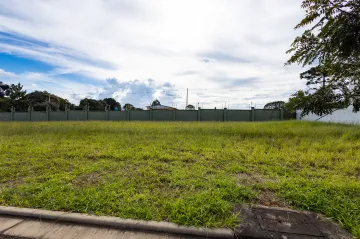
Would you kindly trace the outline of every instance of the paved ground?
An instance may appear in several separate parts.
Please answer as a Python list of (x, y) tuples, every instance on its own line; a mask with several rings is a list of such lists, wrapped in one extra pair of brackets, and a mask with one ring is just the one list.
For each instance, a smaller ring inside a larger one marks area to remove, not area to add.
[(351, 239), (353, 238), (351, 234), (343, 229), (337, 224), (315, 213), (303, 211), (299, 211), (282, 208), (274, 208), (262, 206), (257, 206), (250, 208), (245, 205), (242, 205), (241, 214), (243, 218), (243, 222), (236, 231), (236, 235), (240, 236), (240, 238), (263, 239)]
[[(230, 231), (230, 238), (251, 239), (351, 239), (353, 238), (349, 233), (333, 222), (328, 220), (317, 214), (309, 212), (302, 212), (288, 209), (274, 208), (259, 206), (250, 208), (244, 204), (241, 208), (241, 214), (243, 218), (242, 224), (236, 229), (234, 233)], [(139, 231), (121, 230), (116, 228), (96, 226), (97, 224), (83, 224), (60, 221), (59, 217), (51, 221), (37, 219), (24, 216), (13, 216), (0, 214), (0, 239), (23, 239), (31, 238), (54, 239), (82, 239), (86, 238), (103, 239), (184, 239), (199, 239), (202, 237), (196, 237)], [(49, 215), (55, 215), (60, 212), (56, 212), (41, 210)], [(29, 211), (29, 209), (18, 209), (21, 210)], [(162, 224), (165, 228), (167, 224)], [(16, 207), (12, 209), (18, 210)]]
[(124, 231), (116, 229), (89, 226), (55, 222), (35, 220), (31, 219), (24, 219), (15, 217), (1, 216), (0, 219), (0, 239), (10, 239), (22, 237), (29, 238), (59, 239), (67, 238), (70, 239), (95, 238), (103, 239), (107, 238), (112, 239), (153, 239), (157, 238), (162, 239), (181, 239), (186, 237), (177, 236), (173, 236), (162, 234), (158, 234), (139, 232)]
[(2, 235), (0, 235), (0, 239), (29, 239), (27, 238), (21, 237), (17, 237)]

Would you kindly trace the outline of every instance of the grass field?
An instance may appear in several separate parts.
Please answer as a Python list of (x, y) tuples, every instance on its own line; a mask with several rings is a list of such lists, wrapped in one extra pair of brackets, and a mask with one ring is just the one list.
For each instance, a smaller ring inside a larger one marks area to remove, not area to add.
[(285, 122), (253, 123), (220, 123), (104, 122), (54, 122), (32, 123), (0, 123), (0, 205), (7, 205), (91, 213), (139, 219), (172, 221), (178, 224), (213, 227), (235, 227), (241, 218), (236, 211), (236, 205), (243, 203), (254, 203), (273, 206), (283, 206), (320, 212), (340, 223), (356, 236), (360, 237), (360, 126), (353, 126), (289, 121)]

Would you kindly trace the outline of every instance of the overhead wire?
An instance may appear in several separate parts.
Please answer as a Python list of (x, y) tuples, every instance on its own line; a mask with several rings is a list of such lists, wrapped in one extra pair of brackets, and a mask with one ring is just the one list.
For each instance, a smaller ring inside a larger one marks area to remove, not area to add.
[[(289, 89), (253, 89), (246, 88), (236, 89), (217, 89), (197, 88), (191, 89), (190, 87), (190, 92), (208, 91), (206, 92), (214, 94), (213, 97), (220, 97), (225, 100), (226, 104), (236, 108), (239, 107), (251, 107), (251, 103), (250, 100), (244, 100), (250, 103), (236, 103), (238, 96), (220, 95), (226, 92), (242, 92), (251, 93), (256, 96), (257, 94), (259, 98), (265, 99), (269, 98), (270, 92), (274, 92), (289, 91)], [(185, 105), (180, 99), (184, 97), (186, 89), (162, 89), (158, 90), (153, 90), (129, 92), (123, 91), (118, 93), (126, 95), (141, 95), (143, 96), (156, 93), (160, 93), (165, 94), (169, 92), (182, 92), (183, 94), (179, 93), (175, 93), (172, 95), (167, 95), (168, 98), (173, 98), (173, 101), (168, 101), (167, 103), (174, 105), (174, 104), (179, 105)], [(82, 97), (89, 97), (91, 94), (94, 97), (104, 96), (113, 97), (113, 94), (118, 92), (114, 92), (104, 93), (103, 92), (97, 93), (82, 93), (84, 94), (72, 92), (70, 95), (74, 95)], [(201, 101), (200, 102), (196, 101), (195, 105), (202, 104), (209, 105), (207, 104), (217, 105), (221, 103), (219, 101), (210, 103), (211, 102), (207, 102)], [(267, 102), (259, 102), (255, 104), (258, 106), (264, 106)], [(68, 95), (63, 93), (62, 96)], [(203, 96), (206, 97), (206, 95)]]

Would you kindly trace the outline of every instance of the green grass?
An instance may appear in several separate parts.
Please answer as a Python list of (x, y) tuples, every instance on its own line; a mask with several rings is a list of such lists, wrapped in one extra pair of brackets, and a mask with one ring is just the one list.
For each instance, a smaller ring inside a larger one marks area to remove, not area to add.
[(235, 227), (241, 218), (235, 209), (239, 203), (255, 203), (304, 209), (322, 213), (338, 222), (356, 236), (360, 237), (360, 126), (298, 122), (283, 122), (255, 123), (233, 123), (115, 122), (54, 122), (32, 123), (0, 123), (0, 205), (6, 205), (91, 213), (139, 219), (172, 221), (179, 224), (212, 227)]

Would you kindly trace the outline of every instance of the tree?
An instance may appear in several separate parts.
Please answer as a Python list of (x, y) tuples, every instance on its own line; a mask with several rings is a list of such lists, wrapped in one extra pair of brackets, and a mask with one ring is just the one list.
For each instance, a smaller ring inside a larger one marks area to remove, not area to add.
[(301, 103), (305, 101), (305, 92), (302, 90), (300, 90), (293, 94), (292, 94), (287, 103), (285, 103), (284, 107), (287, 111), (292, 112), (296, 112), (296, 110), (300, 110), (303, 104)]
[(19, 83), (17, 85), (13, 84), (9, 85), (11, 86), (6, 90), (6, 96), (8, 96), (10, 100), (11, 105), (15, 107), (15, 109), (19, 111), (23, 111), (27, 110), (28, 105), (25, 99), (26, 92), (27, 91), (23, 90), (23, 86)]
[(298, 105), (306, 114), (310, 113), (327, 114), (340, 107), (345, 108), (353, 104), (355, 112), (359, 111), (360, 107), (360, 16), (360, 0), (303, 0), (302, 7), (306, 12), (306, 17), (294, 28), (297, 29), (309, 26), (302, 35), (295, 39), (287, 53), (292, 53), (292, 55), (286, 64), (298, 63), (304, 66), (317, 63), (317, 66), (301, 74), (301, 78), (308, 80), (309, 89), (303, 92), (301, 101), (297, 100)]
[(265, 109), (280, 109), (284, 107), (285, 102), (283, 101), (273, 101), (275, 102), (270, 102), (265, 105), (264, 108)]
[[(304, 79), (307, 80), (306, 85), (309, 86), (314, 87), (318, 87), (319, 85), (324, 87), (325, 86), (330, 82), (331, 78), (328, 71), (325, 67), (317, 66), (318, 67), (313, 67), (306, 71), (300, 74), (300, 79)], [(313, 90), (317, 90), (317, 88), (312, 88)]]
[(108, 105), (109, 105), (111, 110), (114, 110), (115, 108), (116, 107), (121, 110), (121, 104), (114, 99), (112, 98), (105, 98), (103, 101)]
[(7, 98), (3, 97), (5, 98), (0, 98), (0, 112), (10, 112), (11, 110), (11, 100), (8, 98)]
[[(293, 95), (293, 101), (297, 101), (297, 105), (302, 111), (302, 116), (303, 116), (311, 112), (321, 116), (321, 115), (326, 114), (331, 114), (334, 110), (348, 107), (350, 105), (351, 99), (348, 95), (351, 95), (349, 85), (342, 81), (332, 82), (332, 75), (329, 74), (329, 70), (324, 66), (317, 66), (310, 69), (300, 74), (300, 78), (307, 80), (306, 84), (308, 87), (308, 89), (297, 95)], [(352, 104), (355, 106), (357, 104)]]
[(0, 98), (4, 98), (6, 94), (6, 91), (9, 89), (9, 85), (5, 84), (4, 83), (0, 81)]
[(185, 110), (195, 110), (195, 106), (194, 106), (190, 104), (186, 106)]
[(73, 107), (73, 105), (69, 101), (58, 96), (50, 93), (46, 91), (35, 91), (26, 95), (25, 99), (28, 105), (33, 107), (35, 111), (43, 111), (47, 110), (48, 107), (50, 107), (50, 110), (54, 111), (65, 110), (65, 107)]
[(123, 107), (124, 110), (135, 110), (135, 108), (132, 104), (126, 103)]
[(100, 100), (86, 98), (81, 100), (79, 106), (86, 107), (84, 106), (89, 106), (89, 109), (93, 110), (97, 110), (101, 111), (105, 110), (106, 103), (104, 101)]
[(327, 87), (323, 87), (313, 93), (309, 93), (308, 91), (299, 91), (294, 94), (290, 97), (289, 102), (285, 104), (285, 108), (290, 112), (293, 112), (297, 110), (301, 110), (302, 111), (301, 115), (303, 116), (312, 113), (316, 114), (320, 116), (326, 114), (331, 114), (335, 110), (344, 108), (345, 103), (343, 101), (342, 97), (342, 93), (337, 93)]
[(153, 101), (151, 105), (152, 106), (154, 106), (161, 105), (160, 101), (156, 99), (156, 100)]
[(26, 94), (26, 92), (27, 91), (23, 90), (23, 84), (22, 86), (19, 82), (17, 85), (13, 84), (11, 84), (11, 85), (7, 91), (6, 90), (6, 95), (10, 97), (9, 98), (13, 101), (17, 101), (20, 100), (24, 98)]

